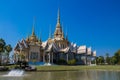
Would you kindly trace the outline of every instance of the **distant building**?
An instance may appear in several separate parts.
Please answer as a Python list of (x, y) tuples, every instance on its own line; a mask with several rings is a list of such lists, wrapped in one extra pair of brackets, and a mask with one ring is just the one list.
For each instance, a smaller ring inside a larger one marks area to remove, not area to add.
[(96, 51), (92, 51), (90, 46), (90, 48), (88, 48), (84, 45), (85, 46), (77, 46), (76, 44), (69, 42), (67, 35), (65, 37), (64, 35), (64, 31), (63, 33), (62, 27), (60, 23), (60, 13), (58, 9), (58, 15), (56, 27), (54, 34), (54, 36), (51, 35), (51, 33), (49, 33), (49, 39), (44, 42), (40, 40), (42, 39), (38, 39), (38, 38), (35, 34), (34, 29), (34, 25), (33, 27), (31, 36), (27, 36), (29, 37), (25, 39), (22, 39), (22, 41), (18, 41), (18, 42), (15, 47), (14, 50), (15, 60), (16, 62), (20, 60), (24, 59), (30, 62), (47, 62), (56, 64), (61, 60), (63, 60), (67, 62), (70, 60), (76, 59), (74, 60), (76, 60), (76, 64), (91, 64), (91, 59), (95, 57), (96, 55)]

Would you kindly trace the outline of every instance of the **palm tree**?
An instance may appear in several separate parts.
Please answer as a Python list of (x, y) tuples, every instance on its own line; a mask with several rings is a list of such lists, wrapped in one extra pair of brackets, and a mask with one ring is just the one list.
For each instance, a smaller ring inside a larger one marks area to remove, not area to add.
[(6, 44), (4, 40), (1, 38), (0, 39), (0, 65), (2, 61), (2, 52), (6, 51), (4, 50), (6, 49), (4, 49)]
[(110, 60), (109, 53), (106, 53), (105, 63), (110, 64)]
[(97, 64), (102, 65), (100, 64), (104, 64), (104, 57), (102, 56), (98, 56), (100, 57), (96, 57)]
[(7, 53), (6, 55), (7, 57), (7, 63), (9, 59), (9, 54), (12, 50), (12, 48), (10, 44), (9, 44), (5, 46), (5, 49)]

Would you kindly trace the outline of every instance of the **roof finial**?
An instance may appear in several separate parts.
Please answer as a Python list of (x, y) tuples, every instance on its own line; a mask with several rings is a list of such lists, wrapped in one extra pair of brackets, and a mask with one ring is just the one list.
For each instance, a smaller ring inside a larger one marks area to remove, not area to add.
[(36, 35), (35, 34), (34, 25), (35, 27), (35, 16), (33, 19), (33, 25), (32, 32), (32, 36)]
[[(57, 37), (61, 38), (62, 36), (62, 29), (60, 23), (60, 12), (58, 7), (58, 14), (56, 27), (54, 34), (54, 38), (58, 38)], [(63, 36), (64, 36), (64, 35), (63, 34)]]
[(57, 23), (60, 23), (60, 11), (58, 7), (58, 14)]
[(68, 35), (67, 26), (66, 29), (66, 40), (68, 40)]
[(49, 31), (49, 39), (53, 38), (52, 37), (51, 32), (51, 26), (50, 24)]
[(32, 36), (34, 36), (35, 35), (34, 31), (34, 27), (33, 25), (32, 32)]
[(42, 42), (42, 38), (41, 40), (42, 37), (42, 34), (40, 30), (40, 37), (39, 41)]
[(26, 38), (27, 41), (29, 41), (29, 33)]

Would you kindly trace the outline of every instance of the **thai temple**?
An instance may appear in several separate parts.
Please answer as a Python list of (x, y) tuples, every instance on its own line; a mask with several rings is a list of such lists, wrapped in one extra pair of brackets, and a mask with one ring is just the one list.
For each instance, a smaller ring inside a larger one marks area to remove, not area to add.
[(88, 47), (87, 49), (86, 45), (78, 46), (76, 44), (72, 43), (68, 40), (68, 36), (67, 35), (65, 36), (62, 28), (63, 28), (60, 23), (60, 11), (58, 10), (57, 22), (56, 27), (54, 33), (54, 35), (51, 35), (51, 33), (49, 33), (49, 38), (45, 41), (41, 41), (43, 40), (39, 39), (35, 33), (34, 26), (33, 27), (31, 36), (29, 36), (25, 39), (23, 39), (20, 41), (18, 41), (14, 49), (14, 53), (15, 59), (16, 62), (23, 59), (29, 62), (41, 62), (54, 64), (58, 64), (60, 61), (61, 60), (67, 62), (71, 60), (75, 60), (76, 61), (75, 64), (80, 65), (80, 64), (87, 65), (91, 64), (91, 60), (96, 57), (96, 51), (92, 51), (91, 47)]

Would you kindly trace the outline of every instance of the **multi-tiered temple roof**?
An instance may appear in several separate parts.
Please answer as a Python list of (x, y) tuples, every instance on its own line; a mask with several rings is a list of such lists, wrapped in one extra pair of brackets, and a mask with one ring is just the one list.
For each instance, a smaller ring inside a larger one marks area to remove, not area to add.
[[(18, 41), (18, 42), (15, 47), (14, 49), (16, 53), (21, 53), (21, 51), (23, 51), (22, 53), (29, 55), (32, 54), (32, 56), (34, 52), (39, 53), (39, 55), (42, 55), (42, 60), (43, 59), (45, 55), (44, 53), (55, 53), (56, 56), (57, 53), (61, 53), (70, 54), (81, 55), (81, 54), (85, 56), (96, 56), (96, 51), (92, 51), (91, 47), (87, 48), (86, 45), (80, 46), (78, 46), (74, 43), (70, 43), (72, 42), (68, 41), (68, 37), (67, 34), (65, 39), (64, 33), (62, 28), (64, 27), (62, 25), (61, 27), (60, 20), (60, 12), (58, 9), (58, 14), (56, 28), (55, 27), (54, 37), (53, 35), (52, 37), (50, 32), (48, 40), (42, 42), (40, 38), (39, 40), (35, 33), (34, 26), (33, 27), (31, 36), (28, 36), (25, 41), (25, 39), (22, 39), (22, 41)], [(30, 58), (32, 57), (28, 57), (28, 59)], [(41, 57), (39, 58), (40, 60), (41, 58)]]

